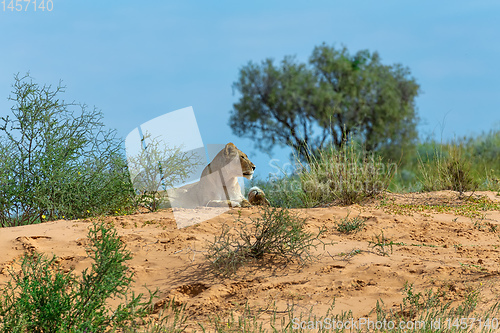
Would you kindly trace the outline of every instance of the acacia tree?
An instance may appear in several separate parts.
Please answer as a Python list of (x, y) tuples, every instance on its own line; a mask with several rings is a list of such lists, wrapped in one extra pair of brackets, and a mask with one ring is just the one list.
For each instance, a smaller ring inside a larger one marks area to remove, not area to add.
[(391, 159), (400, 159), (404, 150), (413, 146), (417, 137), (416, 126), (417, 119), (414, 100), (418, 94), (419, 86), (411, 76), (409, 69), (399, 64), (388, 66), (381, 63), (378, 53), (364, 50), (351, 55), (345, 47), (339, 50), (324, 44), (315, 48), (307, 64), (297, 62), (293, 57), (285, 57), (279, 65), (275, 65), (272, 59), (267, 59), (258, 64), (250, 62), (240, 70), (238, 81), (232, 86), (242, 94), (239, 101), (233, 105), (229, 123), (235, 134), (255, 139), (257, 148), (270, 151), (277, 143), (282, 146), (287, 145), (293, 148), (301, 158), (308, 159), (309, 154), (332, 145), (339, 148), (351, 139), (359, 140), (368, 151), (379, 152)]

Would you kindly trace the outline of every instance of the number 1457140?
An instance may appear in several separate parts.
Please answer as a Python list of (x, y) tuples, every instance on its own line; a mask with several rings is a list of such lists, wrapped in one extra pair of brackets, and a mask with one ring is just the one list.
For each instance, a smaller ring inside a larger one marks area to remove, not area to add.
[(1, 3), (3, 11), (53, 11), (53, 1), (51, 0), (9, 0), (2, 0)]

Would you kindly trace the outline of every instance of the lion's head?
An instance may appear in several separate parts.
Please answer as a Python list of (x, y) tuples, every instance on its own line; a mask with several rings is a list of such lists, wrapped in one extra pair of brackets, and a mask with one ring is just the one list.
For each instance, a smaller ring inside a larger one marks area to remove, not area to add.
[(215, 171), (218, 170), (224, 169), (225, 173), (231, 174), (235, 176), (241, 177), (242, 176), (248, 179), (252, 179), (255, 168), (255, 166), (249, 159), (247, 155), (240, 150), (232, 143), (228, 143), (215, 157), (211, 163), (207, 167), (203, 172), (202, 176)]

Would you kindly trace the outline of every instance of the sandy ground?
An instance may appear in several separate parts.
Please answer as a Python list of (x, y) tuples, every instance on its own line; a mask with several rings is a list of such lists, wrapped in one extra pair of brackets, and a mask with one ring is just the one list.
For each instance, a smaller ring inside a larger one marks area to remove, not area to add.
[[(223, 315), (232, 309), (237, 316), (246, 303), (255, 308), (275, 303), (279, 314), (293, 304), (296, 313), (307, 313), (312, 305), (315, 314), (323, 315), (335, 299), (334, 313), (351, 310), (355, 318), (371, 316), (377, 300), (382, 300), (387, 308), (397, 309), (403, 298), (402, 290), (406, 282), (413, 283), (415, 291), (424, 291), (430, 288), (445, 291), (444, 301), (461, 301), (470, 288), (482, 290), (478, 309), (486, 309), (500, 299), (500, 227), (500, 214), (498, 210), (479, 211), (472, 217), (458, 210), (462, 202), (454, 192), (443, 191), (427, 194), (390, 194), (366, 204), (343, 207), (336, 206), (296, 210), (307, 219), (307, 230), (317, 231), (319, 227), (326, 227), (326, 232), (321, 240), (332, 243), (324, 248), (320, 245), (314, 252), (319, 259), (305, 267), (291, 265), (285, 268), (264, 263), (241, 269), (235, 277), (224, 279), (215, 277), (209, 271), (204, 254), (206, 243), (218, 233), (223, 223), (233, 224), (239, 210), (234, 209), (219, 216), (187, 228), (178, 229), (170, 210), (126, 216), (106, 217), (105, 221), (112, 222), (134, 257), (128, 263), (135, 274), (134, 291), (146, 293), (146, 288), (159, 290), (158, 306), (175, 297), (178, 303), (186, 304), (189, 324), (194, 327), (197, 322), (206, 322), (207, 315), (217, 313)], [(62, 265), (80, 272), (91, 263), (85, 252), (87, 229), (92, 224), (90, 220), (63, 220), (34, 225), (1, 229), (0, 235), (0, 285), (9, 279), (8, 269), (16, 267), (15, 261), (26, 251), (37, 251), (57, 255)], [(365, 218), (366, 227), (361, 232), (345, 235), (336, 230), (336, 222), (348, 214)], [(389, 256), (380, 255), (368, 242), (381, 233), (393, 242), (402, 244), (387, 248)], [(447, 210), (405, 209), (409, 205), (425, 205), (445, 205), (452, 208)], [(242, 219), (259, 213), (258, 208), (241, 209)], [(480, 192), (491, 200), (500, 203), (500, 198), (495, 192)], [(204, 208), (195, 210), (197, 216), (203, 216)]]

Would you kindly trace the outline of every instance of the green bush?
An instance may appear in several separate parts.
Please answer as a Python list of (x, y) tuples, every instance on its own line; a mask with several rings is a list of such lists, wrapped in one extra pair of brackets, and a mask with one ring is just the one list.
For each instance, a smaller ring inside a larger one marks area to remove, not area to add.
[(282, 170), (281, 178), (277, 175), (267, 182), (255, 181), (251, 185), (256, 185), (263, 189), (272, 206), (287, 208), (304, 208), (313, 207), (334, 202), (344, 205), (358, 203), (367, 198), (371, 198), (383, 192), (387, 189), (396, 170), (396, 165), (392, 163), (384, 163), (382, 158), (368, 153), (353, 143), (344, 145), (339, 151), (331, 147), (326, 150), (316, 152), (307, 162), (300, 161), (297, 155), (295, 158), (296, 164), (295, 171), (291, 174)]
[(133, 192), (124, 158), (121, 153), (121, 142), (115, 138), (115, 132), (105, 130), (102, 121), (102, 114), (95, 109), (89, 110), (85, 105), (69, 104), (59, 99), (59, 95), (64, 91), (61, 86), (54, 90), (49, 86), (41, 86), (31, 80), (29, 76), (22, 77), (16, 76), (11, 99), (14, 103), (11, 115), (0, 118), (0, 151), (2, 155), (0, 162), (0, 226), (22, 225), (60, 218), (79, 218), (101, 214), (107, 214), (126, 210), (132, 204)]
[(492, 131), (477, 136), (464, 139), (462, 144), (471, 160), (471, 167), (474, 172), (479, 189), (485, 190), (500, 191), (500, 130)]
[(430, 139), (421, 142), (417, 147), (417, 154), (411, 157), (410, 162), (399, 168), (389, 188), (393, 192), (433, 191), (447, 189), (458, 191), (479, 190), (500, 191), (500, 131), (492, 131), (475, 136), (459, 138), (446, 143), (440, 143)]
[(90, 269), (85, 269), (79, 279), (70, 271), (65, 271), (57, 265), (57, 257), (50, 258), (35, 252), (25, 254), (21, 262), (21, 271), (10, 270), (11, 280), (0, 294), (0, 327), (3, 332), (104, 332), (110, 329), (126, 328), (134, 324), (136, 319), (145, 316), (151, 305), (152, 293), (148, 301), (141, 302), (142, 294), (137, 296), (132, 294), (129, 300), (113, 309), (106, 305), (107, 300), (128, 297), (133, 273), (123, 263), (131, 258), (131, 254), (118, 237), (115, 230), (102, 223), (94, 223), (87, 234), (91, 244), (87, 251), (93, 262)]
[(473, 191), (477, 189), (479, 185), (476, 175), (472, 168), (472, 164), (470, 156), (466, 156), (465, 148), (461, 145), (449, 145), (446, 150), (436, 150), (432, 159), (425, 164), (421, 159), (419, 165), (422, 185), (424, 191), (449, 190), (458, 191), (461, 195), (467, 191)]
[(303, 263), (314, 258), (310, 253), (311, 247), (316, 247), (314, 243), (325, 230), (320, 229), (317, 235), (304, 230), (306, 220), (286, 209), (274, 207), (261, 207), (259, 218), (252, 218), (248, 221), (238, 218), (236, 222), (236, 226), (231, 228), (227, 225), (223, 225), (220, 235), (215, 237), (213, 242), (208, 243), (206, 257), (209, 261), (212, 269), (216, 274), (226, 276), (234, 274), (238, 268), (244, 265), (250, 260), (265, 258), (272, 261), (280, 261), (286, 264), (294, 260)]
[(365, 219), (358, 216), (353, 218), (349, 218), (349, 214), (347, 214), (347, 216), (336, 223), (336, 227), (337, 231), (341, 232), (346, 234), (355, 233), (362, 230), (365, 226)]
[(170, 207), (170, 202), (165, 194), (167, 189), (175, 187), (175, 185), (184, 181), (192, 174), (201, 163), (201, 157), (192, 152), (190, 153), (182, 151), (181, 147), (170, 147), (159, 138), (152, 138), (150, 134), (146, 132), (142, 138), (145, 148), (140, 150), (137, 154), (127, 156), (128, 169), (132, 179), (134, 188), (138, 195), (136, 199), (138, 204), (146, 208), (151, 212), (156, 211), (161, 207)]
[(387, 188), (396, 169), (396, 165), (383, 163), (382, 158), (372, 154), (368, 154), (361, 149), (357, 148), (354, 144), (347, 144), (339, 150), (331, 149), (320, 152), (312, 158), (308, 165), (303, 167), (299, 174), (303, 190), (306, 195), (307, 206), (311, 207), (324, 203), (337, 202), (343, 205), (348, 205), (360, 202), (367, 198), (371, 198), (385, 191)]
[(477, 189), (479, 184), (477, 183), (473, 174), (472, 173), (472, 166), (470, 160), (462, 154), (462, 148), (456, 146), (451, 148), (449, 159), (447, 160), (443, 170), (440, 170), (440, 176), (448, 181), (451, 189), (460, 193), (461, 194), (466, 191), (473, 191)]
[(256, 180), (252, 181), (252, 186), (257, 186), (264, 191), (268, 200), (273, 207), (292, 208), (302, 208), (307, 206), (306, 194), (302, 189), (302, 185), (300, 179), (297, 175), (289, 175), (284, 172), (281, 177), (276, 176), (272, 179), (266, 182)]

